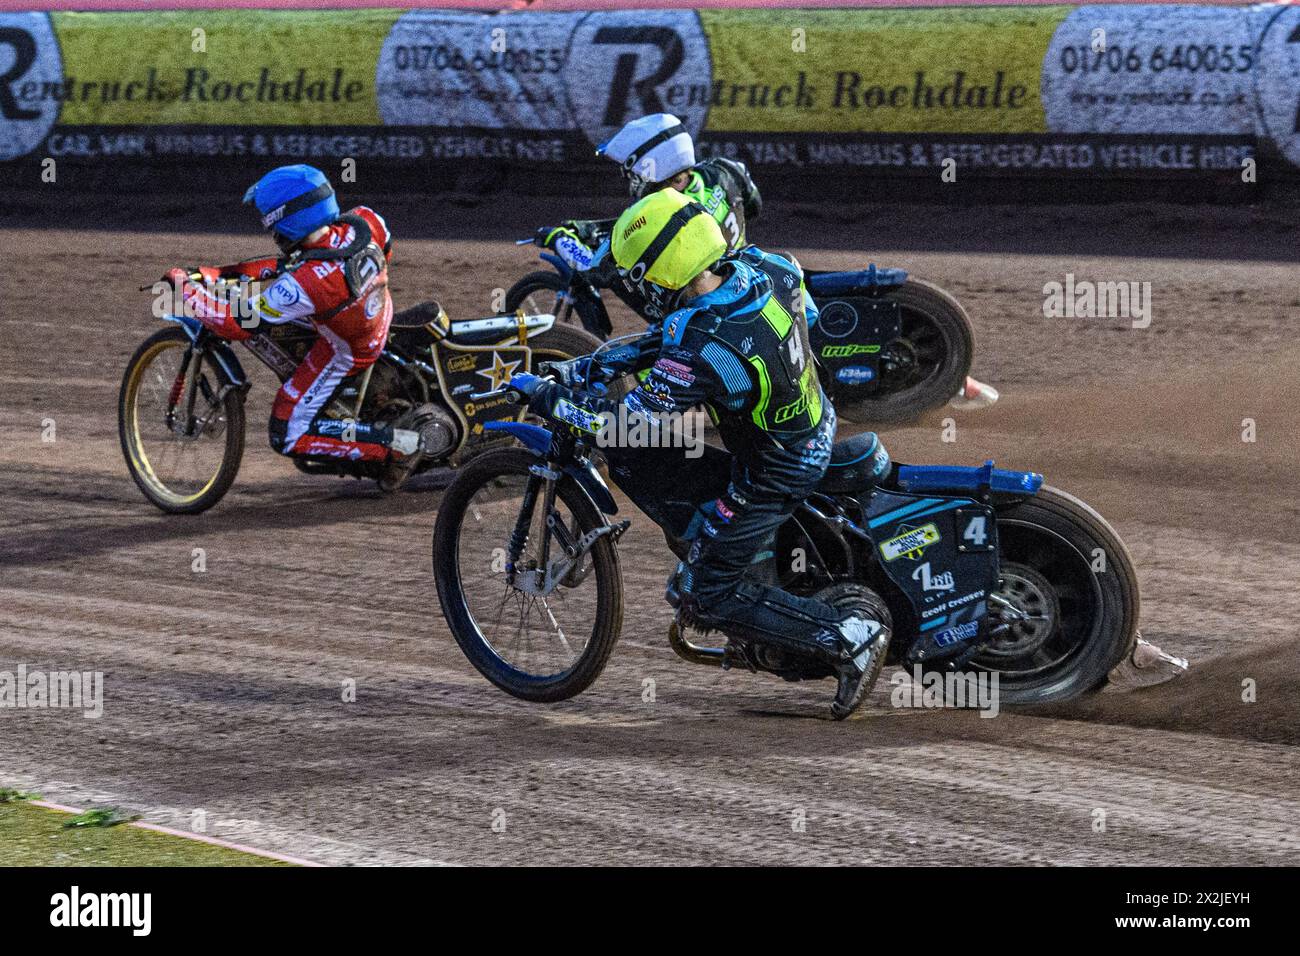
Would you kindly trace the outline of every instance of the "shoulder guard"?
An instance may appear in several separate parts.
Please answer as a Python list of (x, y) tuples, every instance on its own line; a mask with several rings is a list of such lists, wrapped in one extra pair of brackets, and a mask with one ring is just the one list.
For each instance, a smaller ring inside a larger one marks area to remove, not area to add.
[(688, 307), (675, 311), (664, 319), (662, 330), (662, 342), (664, 346), (682, 344), (688, 327), (711, 336), (721, 323), (721, 318), (708, 309)]

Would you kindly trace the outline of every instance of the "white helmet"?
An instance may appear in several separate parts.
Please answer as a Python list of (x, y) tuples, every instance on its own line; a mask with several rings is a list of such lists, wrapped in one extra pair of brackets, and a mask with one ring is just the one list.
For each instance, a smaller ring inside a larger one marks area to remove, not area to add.
[(665, 181), (695, 165), (695, 151), (690, 133), (678, 118), (669, 114), (661, 113), (645, 116), (627, 123), (617, 134), (596, 148), (597, 156), (606, 156), (619, 163), (622, 171), (629, 181), (629, 191), (634, 198), (641, 198), (647, 186)]

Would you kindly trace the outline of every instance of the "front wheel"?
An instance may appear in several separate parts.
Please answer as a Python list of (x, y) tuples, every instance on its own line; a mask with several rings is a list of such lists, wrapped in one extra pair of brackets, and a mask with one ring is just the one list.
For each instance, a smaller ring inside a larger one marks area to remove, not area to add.
[(884, 293), (883, 298), (899, 303), (901, 318), (901, 331), (898, 339), (881, 347), (879, 380), (871, 397), (855, 399), (852, 393), (830, 384), (835, 410), (845, 419), (865, 424), (906, 421), (948, 402), (963, 388), (973, 362), (974, 332), (969, 316), (958, 300), (940, 287), (922, 280), (908, 279), (904, 284)]
[(166, 328), (147, 338), (127, 364), (119, 395), (119, 439), (130, 474), (145, 496), (165, 513), (197, 514), (213, 506), (224, 496), (236, 477), (243, 456), (245, 420), (242, 390), (225, 387), (225, 380), (209, 356), (198, 357), (187, 334), (179, 328)]
[(1066, 701), (1102, 687), (1110, 670), (1131, 651), (1136, 641), (1140, 603), (1137, 577), (1128, 550), (1108, 523), (1084, 502), (1054, 488), (1043, 487), (1038, 494), (997, 512), (1001, 581), (989, 600), (993, 637), (969, 663), (975, 671), (997, 672), (999, 700), (1010, 705)]
[(589, 332), (579, 326), (557, 323), (550, 328), (529, 338), (528, 345), (532, 352), (532, 370), (536, 372), (538, 362), (546, 361), (555, 362), (592, 354), (601, 347), (602, 342)]
[[(463, 467), (442, 497), (433, 535), (433, 568), (443, 616), (466, 657), (490, 682), (514, 697), (533, 702), (553, 702), (571, 698), (586, 689), (601, 674), (621, 630), (624, 594), (616, 546), (610, 533), (598, 534), (577, 560), (567, 559), (562, 542), (575, 543), (607, 526), (601, 513), (573, 479), (563, 476), (554, 484), (554, 501), (547, 515), (546, 481), (529, 470), (541, 460), (522, 448), (489, 451)], [(510, 554), (512, 535), (520, 547), (512, 562)]]

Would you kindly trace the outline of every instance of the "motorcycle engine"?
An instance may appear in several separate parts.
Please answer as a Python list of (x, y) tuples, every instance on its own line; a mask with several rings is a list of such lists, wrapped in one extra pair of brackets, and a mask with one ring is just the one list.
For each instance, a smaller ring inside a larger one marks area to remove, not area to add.
[(460, 430), (458, 422), (446, 408), (438, 404), (433, 404), (431, 417), (420, 429), (421, 443), (425, 448), (427, 457), (436, 460), (444, 458), (454, 450), (459, 441)]

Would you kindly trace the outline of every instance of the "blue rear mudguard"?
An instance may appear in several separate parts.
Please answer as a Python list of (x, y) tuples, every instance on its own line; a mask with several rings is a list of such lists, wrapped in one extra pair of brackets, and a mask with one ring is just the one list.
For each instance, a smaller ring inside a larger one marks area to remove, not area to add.
[(891, 288), (903, 285), (907, 280), (908, 274), (905, 270), (894, 268), (880, 269), (872, 262), (865, 270), (860, 270), (833, 272), (813, 272), (805, 275), (806, 286), (813, 296), (830, 296), (851, 295), (857, 292)]
[(916, 493), (947, 493), (953, 495), (967, 495), (984, 491), (1021, 497), (1036, 495), (1045, 480), (1042, 474), (994, 468), (992, 459), (980, 466), (900, 465), (897, 472), (897, 485), (900, 490)]
[[(225, 378), (227, 384), (242, 388), (248, 386), (248, 380), (240, 362), (229, 343), (214, 336), (207, 346), (209, 354)], [(163, 320), (180, 325), (192, 342), (196, 343), (204, 327), (198, 320), (187, 316), (176, 316), (168, 314), (163, 316)]]
[[(608, 515), (618, 513), (618, 507), (609, 490), (596, 468), (589, 461), (584, 465), (577, 462), (571, 462), (563, 467), (565, 473), (571, 476), (591, 499), (601, 512)], [(546, 454), (551, 445), (552, 433), (545, 428), (533, 424), (515, 421), (490, 421), (484, 423), (484, 429), (505, 431), (517, 439), (527, 448), (539, 457)]]

